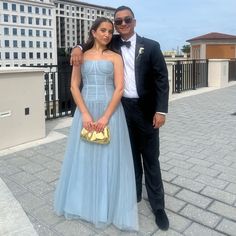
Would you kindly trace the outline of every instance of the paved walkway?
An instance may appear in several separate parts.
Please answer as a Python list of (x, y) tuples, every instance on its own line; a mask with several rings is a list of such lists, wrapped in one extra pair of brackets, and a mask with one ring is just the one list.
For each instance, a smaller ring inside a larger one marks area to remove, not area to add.
[[(49, 136), (46, 139), (6, 150), (0, 152), (0, 176), (6, 184), (22, 207), (26, 214), (21, 214), (22, 218), (28, 216), (30, 221), (21, 221), (27, 225), (32, 224), (38, 235), (49, 236), (124, 235), (150, 235), (157, 236), (161, 235), (172, 236), (186, 235), (191, 236), (205, 236), (236, 235), (236, 115), (232, 115), (236, 110), (236, 85), (229, 87), (171, 101), (167, 123), (161, 130), (161, 155), (160, 160), (166, 195), (166, 207), (170, 222), (170, 229), (166, 232), (160, 231), (155, 224), (145, 193), (144, 198), (139, 205), (140, 232), (136, 233), (122, 232), (111, 226), (102, 231), (95, 228), (90, 224), (82, 221), (68, 221), (53, 214), (52, 207), (52, 200), (56, 182), (58, 178), (64, 153), (71, 117), (47, 122)], [(6, 228), (13, 223), (13, 217), (3, 217), (4, 212), (1, 207), (0, 214), (0, 235), (10, 235), (29, 236), (34, 235), (27, 232), (20, 232), (9, 233)], [(0, 205), (4, 203), (6, 208), (7, 202), (2, 201), (0, 196)], [(2, 188), (0, 184), (0, 193), (2, 197)]]

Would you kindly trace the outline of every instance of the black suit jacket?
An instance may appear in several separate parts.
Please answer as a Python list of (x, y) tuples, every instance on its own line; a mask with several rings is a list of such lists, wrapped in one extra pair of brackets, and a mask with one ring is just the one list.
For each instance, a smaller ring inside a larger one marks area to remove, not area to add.
[[(144, 110), (146, 114), (149, 114), (151, 119), (155, 112), (162, 112), (167, 113), (168, 111), (169, 86), (167, 66), (165, 60), (161, 51), (159, 43), (153, 40), (142, 37), (138, 35), (137, 36), (135, 54), (135, 77), (137, 89), (138, 94), (140, 99), (140, 103)], [(121, 53), (120, 44), (120, 35), (114, 35), (112, 41), (111, 45), (114, 51)]]

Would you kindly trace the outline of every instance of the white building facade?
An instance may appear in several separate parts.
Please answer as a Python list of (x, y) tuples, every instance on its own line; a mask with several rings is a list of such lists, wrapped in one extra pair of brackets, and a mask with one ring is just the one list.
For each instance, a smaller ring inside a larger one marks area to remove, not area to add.
[(99, 17), (107, 17), (113, 21), (114, 16), (115, 8), (90, 4), (84, 2), (72, 0), (55, 0), (56, 11), (57, 25), (57, 44), (59, 48), (63, 48), (67, 51), (70, 48), (74, 47), (75, 45), (84, 43), (88, 39), (89, 30), (95, 20)]
[(56, 26), (55, 7), (52, 0), (0, 0), (0, 66), (4, 67), (15, 66), (20, 66), (24, 65), (28, 66), (45, 65), (53, 65), (57, 64)]

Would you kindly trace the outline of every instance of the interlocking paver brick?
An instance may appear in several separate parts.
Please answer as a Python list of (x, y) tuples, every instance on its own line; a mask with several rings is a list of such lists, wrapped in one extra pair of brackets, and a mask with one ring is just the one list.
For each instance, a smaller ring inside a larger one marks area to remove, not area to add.
[(202, 208), (206, 208), (212, 201), (212, 199), (210, 199), (199, 194), (185, 189), (183, 189), (174, 196), (180, 199), (197, 206)]
[(213, 212), (226, 217), (233, 220), (236, 220), (236, 207), (232, 206), (230, 206), (226, 204), (216, 201), (208, 208), (208, 209)]
[(234, 221), (235, 222), (225, 219), (224, 218), (222, 222), (220, 222), (220, 223), (217, 227), (218, 230), (224, 232), (222, 233), (226, 233), (232, 236), (236, 236), (236, 222)]
[(179, 176), (173, 180), (172, 183), (173, 183), (184, 188), (186, 188), (196, 192), (198, 192), (204, 188), (206, 186), (203, 184), (190, 179), (183, 177)]
[(192, 171), (177, 167), (175, 167), (171, 169), (171, 173), (177, 174), (177, 175), (188, 178), (192, 179), (196, 178), (199, 174), (199, 173)]
[(223, 173), (219, 175), (218, 178), (229, 182), (236, 183), (236, 176), (228, 174), (229, 173)]
[(178, 192), (181, 188), (175, 185), (171, 184), (167, 182), (164, 182), (164, 187), (165, 193), (173, 196), (174, 195)]
[(221, 218), (222, 217), (220, 217), (213, 213), (205, 211), (202, 209), (189, 204), (183, 209), (182, 209), (180, 213), (184, 216), (204, 225), (208, 226), (213, 228), (214, 227), (218, 224)]
[(176, 159), (172, 158), (174, 159), (169, 160), (166, 164), (172, 165), (178, 167), (186, 169), (189, 169), (195, 165), (192, 164), (187, 162), (186, 160), (184, 161)]
[(202, 167), (203, 166), (204, 167), (208, 167), (212, 166), (212, 162), (210, 162), (208, 161), (195, 158), (190, 158), (185, 161), (189, 162), (193, 164), (196, 164)]
[(236, 196), (235, 195), (222, 190), (219, 190), (219, 189), (207, 186), (207, 187), (202, 190), (201, 193), (202, 194), (217, 200), (227, 203), (232, 205), (236, 200)]
[(188, 219), (175, 213), (172, 213), (174, 212), (168, 210), (167, 213), (169, 219), (170, 225), (170, 227), (176, 231), (181, 233), (182, 232), (191, 224), (191, 220)]
[(204, 167), (199, 165), (196, 165), (191, 168), (193, 171), (194, 171), (204, 175), (208, 175), (214, 177), (220, 174), (221, 173), (220, 171), (209, 168)]
[(236, 184), (232, 183), (231, 183), (224, 189), (227, 191), (231, 193), (236, 194)]
[(162, 231), (160, 230), (153, 234), (152, 236), (181, 236), (183, 235), (171, 229), (167, 230), (169, 231)]
[(222, 234), (216, 231), (206, 227), (197, 223), (193, 223), (184, 233), (184, 235), (189, 236), (200, 236), (198, 235), (205, 236), (223, 236), (226, 234)]
[(228, 184), (228, 182), (218, 179), (205, 175), (200, 175), (194, 180), (200, 182), (207, 185), (221, 189), (224, 189)]
[(165, 196), (166, 208), (172, 211), (177, 212), (181, 210), (186, 204), (187, 203), (183, 201), (171, 196), (167, 195)]

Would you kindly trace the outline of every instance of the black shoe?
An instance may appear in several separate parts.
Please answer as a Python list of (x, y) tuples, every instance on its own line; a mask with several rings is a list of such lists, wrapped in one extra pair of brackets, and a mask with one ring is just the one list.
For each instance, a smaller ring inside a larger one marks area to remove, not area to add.
[(158, 227), (162, 230), (168, 230), (169, 226), (169, 221), (164, 209), (159, 209), (154, 213), (155, 217), (155, 221)]

